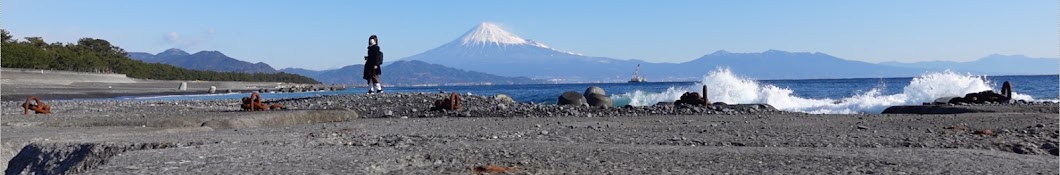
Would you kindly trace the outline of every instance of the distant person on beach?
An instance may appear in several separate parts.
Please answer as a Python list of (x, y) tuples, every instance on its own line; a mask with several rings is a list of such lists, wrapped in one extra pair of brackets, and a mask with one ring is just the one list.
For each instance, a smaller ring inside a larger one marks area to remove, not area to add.
[(365, 62), (363, 74), (363, 78), (367, 80), (370, 89), (368, 93), (382, 93), (383, 91), (380, 82), (381, 69), (381, 65), (383, 61), (383, 54), (380, 50), (380, 48), (378, 45), (378, 40), (376, 35), (371, 35), (369, 39), (369, 44), (368, 49), (367, 56), (365, 56)]

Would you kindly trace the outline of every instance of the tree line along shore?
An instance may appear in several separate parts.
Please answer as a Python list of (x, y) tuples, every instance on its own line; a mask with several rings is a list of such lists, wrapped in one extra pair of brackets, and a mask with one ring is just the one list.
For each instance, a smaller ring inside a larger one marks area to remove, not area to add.
[(300, 75), (284, 73), (255, 73), (221, 72), (193, 70), (157, 63), (148, 63), (128, 58), (126, 51), (119, 47), (111, 45), (108, 41), (102, 39), (88, 38), (80, 38), (77, 43), (48, 43), (39, 37), (25, 37), (25, 40), (16, 40), (7, 30), (0, 30), (2, 37), (2, 48), (0, 67), (54, 70), (105, 73), (117, 73), (124, 74), (131, 78), (162, 80), (187, 80), (220, 81), (278, 82), (313, 84), (320, 84), (320, 82), (311, 78)]

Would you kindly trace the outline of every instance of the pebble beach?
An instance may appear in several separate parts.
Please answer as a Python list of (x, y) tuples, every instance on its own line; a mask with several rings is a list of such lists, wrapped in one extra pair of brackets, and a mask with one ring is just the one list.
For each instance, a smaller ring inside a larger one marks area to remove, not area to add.
[(461, 94), (461, 110), (431, 110), (435, 101), (449, 96), (441, 93), (386, 93), (310, 97), (293, 99), (265, 99), (265, 103), (282, 103), (287, 109), (249, 112), (240, 110), (238, 100), (121, 101), (99, 100), (73, 100), (49, 101), (53, 114), (22, 115), (17, 101), (2, 102), (3, 156), (7, 174), (65, 173), (106, 174), (267, 174), (271, 173), (288, 174), (439, 174), (496, 173), (523, 174), (694, 174), (711, 173), (858, 174), (1057, 174), (1057, 157), (1058, 116), (1053, 112), (1039, 109), (1056, 109), (1056, 103), (966, 105), (957, 107), (990, 109), (1003, 108), (1008, 111), (949, 114), (865, 114), (823, 115), (778, 111), (767, 105), (754, 104), (701, 106), (664, 104), (649, 106), (610, 107), (565, 106), (513, 102), (502, 97)]

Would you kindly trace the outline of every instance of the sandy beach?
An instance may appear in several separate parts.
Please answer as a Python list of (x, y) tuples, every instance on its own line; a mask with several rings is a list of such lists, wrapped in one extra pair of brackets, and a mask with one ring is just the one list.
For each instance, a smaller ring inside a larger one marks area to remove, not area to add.
[[(254, 91), (262, 88), (271, 89), (302, 85), (276, 82), (247, 82), (225, 81), (188, 81), (150, 80), (129, 78), (122, 74), (110, 74), (28, 69), (4, 68), (0, 70), (0, 94), (0, 101), (23, 101), (29, 96), (36, 96), (45, 100), (56, 100), (94, 98), (108, 98), (128, 96), (184, 95), (209, 93), (211, 86), (216, 88), (216, 92), (225, 92), (229, 90), (240, 92)], [(183, 82), (187, 85), (185, 90), (178, 89)]]
[[(542, 105), (509, 102), (491, 97), (462, 95), (465, 109), (456, 111), (430, 111), (433, 101), (446, 95), (436, 93), (348, 95), (265, 101), (287, 105), (288, 110), (241, 112), (236, 101), (54, 101), (54, 115), (21, 115), (17, 102), (3, 101), (3, 156), (7, 174), (42, 173), (131, 174), (307, 174), (459, 174), (497, 172), (522, 174), (931, 174), (1057, 174), (1060, 162), (1057, 158), (1058, 115), (1029, 111), (924, 115), (917, 114), (815, 115), (778, 111), (765, 107), (729, 106), (663, 106), (608, 108)], [(1021, 104), (1033, 106), (1057, 106), (1053, 104)]]

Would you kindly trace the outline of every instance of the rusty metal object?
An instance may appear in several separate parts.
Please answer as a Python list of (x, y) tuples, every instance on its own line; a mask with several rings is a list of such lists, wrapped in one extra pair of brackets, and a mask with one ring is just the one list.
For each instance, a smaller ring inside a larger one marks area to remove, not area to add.
[(1007, 99), (1011, 99), (1012, 97), (1012, 85), (1007, 81), (1006, 80), (1003, 84), (1001, 91), (1001, 94), (1005, 96)]
[(253, 92), (250, 97), (246, 97), (242, 98), (241, 109), (245, 111), (259, 111), (268, 110), (283, 109), (285, 105), (279, 104), (273, 104), (269, 105), (263, 104), (259, 93)]
[(709, 106), (711, 104), (708, 98), (708, 89), (706, 85), (703, 85), (702, 90), (702, 97), (705, 106)]
[(443, 110), (441, 109), (450, 110), (458, 110), (462, 108), (460, 104), (460, 99), (459, 95), (455, 93), (451, 93), (450, 97), (448, 99), (444, 99), (436, 100), (434, 106), (431, 110)]
[[(24, 110), (23, 115), (29, 114), (30, 109), (31, 110), (35, 112), (35, 114), (50, 114), (50, 109), (52, 108), (48, 105), (44, 103), (37, 97), (33, 96), (29, 96), (26, 100), (22, 105), (22, 107)], [(33, 103), (31, 103), (31, 100), (33, 100)]]
[(975, 134), (987, 136), (994, 136), (995, 134), (992, 130), (986, 129), (982, 130), (978, 130), (973, 132), (973, 134)]

